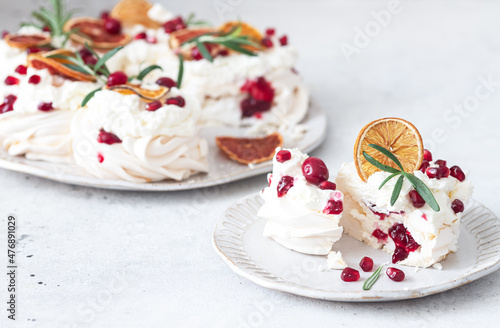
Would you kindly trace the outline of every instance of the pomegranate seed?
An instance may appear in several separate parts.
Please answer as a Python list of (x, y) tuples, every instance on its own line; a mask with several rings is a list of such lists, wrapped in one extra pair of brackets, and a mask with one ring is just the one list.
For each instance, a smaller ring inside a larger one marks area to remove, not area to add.
[(450, 173), (450, 169), (448, 167), (444, 166), (439, 166), (438, 169), (438, 179), (442, 178), (446, 178), (449, 177)]
[(101, 129), (97, 138), (97, 142), (102, 143), (104, 143), (110, 145), (117, 143), (121, 143), (123, 141), (117, 137), (115, 134), (108, 132), (107, 132), (103, 129)]
[(53, 107), (52, 102), (47, 102), (45, 103), (40, 103), (38, 106), (38, 110), (45, 112), (47, 112), (53, 109)]
[(329, 172), (327, 167), (325, 163), (321, 159), (314, 157), (309, 157), (302, 163), (302, 172), (306, 180), (310, 183), (315, 185), (319, 185), (322, 181), (327, 181), (329, 177)]
[(425, 160), (422, 163), (420, 168), (418, 169), (423, 173), (425, 173), (427, 169), (430, 165), (429, 161)]
[(327, 214), (338, 215), (342, 213), (343, 211), (343, 203), (341, 200), (337, 201), (332, 200), (328, 200), (326, 207), (323, 209), (323, 213)]
[(194, 60), (198, 61), (204, 58), (203, 57), (203, 56), (200, 51), (198, 47), (194, 47), (191, 51), (191, 55)]
[(336, 190), (336, 184), (332, 182), (328, 181), (324, 181), (319, 184), (319, 188), (323, 190)]
[(276, 154), (276, 158), (277, 162), (282, 163), (291, 159), (291, 155), (290, 151), (286, 150), (281, 150)]
[(102, 11), (100, 15), (100, 18), (104, 20), (105, 20), (109, 19), (110, 15), (110, 12), (108, 11)]
[(373, 260), (369, 257), (363, 257), (360, 262), (359, 264), (361, 268), (364, 272), (368, 272), (372, 270), (374, 264)]
[(432, 162), (432, 154), (429, 150), (425, 149), (424, 150), (423, 159), (430, 162), (431, 160)]
[(386, 270), (386, 274), (391, 280), (399, 282), (400, 281), (404, 280), (405, 276), (404, 272), (402, 270), (392, 267), (390, 267)]
[(3, 32), (2, 30), (1, 37), (2, 35), (2, 39), (6, 37), (9, 33), (9, 32), (5, 30)]
[(175, 105), (179, 107), (184, 107), (185, 105), (185, 101), (183, 97), (179, 96), (175, 97), (166, 99), (166, 104), (169, 105)]
[(86, 48), (81, 48), (83, 49), (79, 50), (79, 53), (82, 58), (89, 57), (89, 56), (93, 56), (92, 52)]
[(257, 100), (250, 96), (241, 101), (240, 106), (240, 107), (242, 111), (242, 117), (251, 117), (260, 113), (269, 111), (272, 107), (272, 103), (267, 101)]
[(44, 26), (42, 30), (45, 32), (51, 32), (51, 28), (50, 27), (46, 25), (47, 26)]
[(4, 104), (14, 104), (17, 99), (17, 96), (10, 94), (12, 95), (7, 95), (4, 100)]
[(19, 84), (20, 80), (12, 76), (7, 76), (5, 80), (5, 84), (8, 85), (15, 85)]
[(100, 153), (97, 154), (97, 159), (99, 163), (102, 163), (104, 160), (104, 156)]
[(463, 182), (465, 179), (465, 175), (461, 168), (460, 167), (455, 165), (450, 168), (450, 175), (455, 178), (461, 182)]
[(117, 20), (109, 17), (105, 20), (104, 27), (107, 33), (114, 35), (120, 34), (122, 29), (120, 21)]
[(396, 223), (398, 224), (394, 224), (390, 229), (389, 227), (389, 235), (393, 240), (396, 246), (406, 246), (406, 229), (403, 224), (399, 223)]
[(446, 161), (444, 160), (438, 159), (440, 160), (435, 161), (435, 164), (439, 166), (446, 166)]
[(266, 37), (264, 38), (263, 38), (261, 42), (262, 44), (263, 45), (268, 48), (272, 48), (273, 47), (273, 43), (272, 40)]
[(163, 26), (165, 33), (172, 33), (172, 32), (186, 28), (186, 26), (182, 18), (183, 17), (178, 16), (178, 17), (166, 22)]
[(281, 46), (285, 46), (288, 45), (288, 39), (286, 35), (283, 35), (280, 39), (279, 37), (279, 41)]
[(407, 235), (407, 239), (406, 250), (410, 252), (413, 252), (417, 250), (420, 246), (410, 235)]
[(387, 239), (388, 235), (381, 230), (380, 229), (376, 229), (372, 232), (372, 236), (373, 236), (378, 239), (379, 242), (385, 242)]
[(36, 85), (40, 83), (41, 79), (39, 75), (33, 75), (29, 78), (28, 83)]
[(5, 103), (0, 105), (0, 114), (7, 113), (5, 112), (13, 111), (13, 105), (11, 104), (5, 104)]
[(464, 205), (462, 201), (458, 199), (456, 199), (452, 202), (451, 207), (455, 214), (456, 213), (460, 213), (464, 211)]
[(109, 75), (107, 82), (108, 87), (109, 86), (122, 85), (127, 83), (128, 82), (128, 78), (126, 74), (120, 71), (118, 71)]
[(23, 65), (19, 65), (15, 70), (15, 72), (21, 75), (26, 75), (27, 73), (27, 67)]
[(275, 29), (273, 28), (268, 28), (265, 30), (265, 34), (268, 36), (273, 36), (275, 33)]
[(356, 281), (360, 279), (360, 276), (359, 271), (356, 270), (348, 267), (346, 267), (341, 273), (341, 278), (343, 281), (350, 282)]
[(155, 111), (162, 107), (162, 103), (160, 101), (156, 100), (156, 101), (151, 102), (145, 105), (146, 110), (151, 111)]
[(146, 33), (144, 32), (140, 32), (142, 33), (138, 33), (134, 38), (135, 40), (139, 40), (146, 39), (147, 37)]
[(151, 44), (156, 44), (157, 42), (157, 41), (156, 37), (152, 36), (148, 36), (146, 39), (146, 43), (147, 42)]
[(177, 85), (177, 84), (173, 79), (166, 77), (160, 77), (156, 82), (157, 85), (163, 86), (169, 88), (176, 87)]
[(259, 77), (255, 82), (250, 90), (250, 93), (252, 97), (258, 100), (269, 101), (267, 102), (272, 102), (274, 98), (274, 90), (269, 82), (263, 77)]
[(38, 53), (42, 51), (42, 49), (36, 47), (32, 47), (27, 49), (27, 54), (31, 54)]
[(97, 63), (98, 59), (96, 57), (92, 56), (87, 56), (82, 58), (85, 64), (91, 66), (95, 66)]
[(394, 264), (400, 261), (402, 261), (408, 257), (408, 253), (405, 248), (401, 247), (396, 247), (396, 248), (392, 256), (392, 263)]
[(419, 208), (423, 207), (426, 203), (425, 201), (416, 190), (412, 190), (409, 192), (409, 196), (412, 203), (415, 208)]
[(430, 167), (426, 169), (426, 172), (425, 172), (428, 177), (432, 179), (433, 178), (435, 178), (440, 179), (439, 172), (438, 168)]
[(283, 197), (288, 192), (291, 187), (293, 187), (294, 179), (293, 177), (289, 176), (283, 176), (280, 180), (277, 187), (277, 194), (279, 198)]
[(229, 56), (229, 54), (228, 50), (222, 49), (224, 50), (219, 51), (218, 55), (221, 56), (225, 57), (228, 56)]

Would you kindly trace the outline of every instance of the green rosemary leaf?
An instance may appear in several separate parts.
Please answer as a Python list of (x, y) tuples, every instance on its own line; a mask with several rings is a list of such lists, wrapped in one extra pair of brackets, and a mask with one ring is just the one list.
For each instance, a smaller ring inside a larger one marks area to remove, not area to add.
[(440, 211), (440, 207), (429, 188), (425, 185), (426, 184), (419, 179), (415, 176), (415, 175), (407, 173), (403, 173), (403, 174), (412, 184), (415, 188), (415, 189), (425, 201), (434, 211), (438, 212)]
[(380, 146), (375, 144), (369, 144), (370, 147), (375, 149), (382, 153), (394, 162), (401, 170), (402, 171), (404, 171), (404, 169), (402, 165), (395, 155), (391, 152), (383, 147)]
[(208, 26), (212, 25), (207, 21), (203, 20), (195, 20), (195, 15), (196, 14), (192, 13), (187, 17), (186, 21), (186, 25), (188, 26), (192, 26), (201, 25)]
[(75, 71), (86, 74), (90, 75), (94, 75), (92, 74), (91, 74), (85, 69), (77, 65), (64, 63), (63, 65)]
[(182, 55), (179, 55), (179, 68), (177, 80), (177, 88), (179, 88), (180, 90), (181, 86), (183, 77), (184, 65), (184, 59)]
[(220, 44), (230, 49), (246, 55), (251, 56), (257, 56), (257, 54), (251, 51), (234, 44), (230, 42), (225, 42)]
[(369, 163), (383, 171), (385, 171), (391, 173), (399, 173), (402, 172), (394, 168), (383, 164), (379, 162), (371, 156), (369, 155), (365, 152), (363, 152), (363, 155), (364, 157)]
[(123, 49), (123, 46), (121, 46), (111, 50), (104, 55), (100, 59), (97, 55), (97, 58), (99, 58), (94, 68), (94, 72), (97, 72), (102, 67), (106, 73), (107, 74), (104, 75), (109, 76), (109, 71), (105, 65), (105, 63), (119, 51)]
[(101, 90), (101, 87), (99, 87), (99, 88), (93, 91), (86, 96), (83, 100), (81, 104), (81, 107), (85, 107), (88, 102), (94, 97), (95, 93)]
[(159, 70), (163, 71), (163, 69), (161, 66), (157, 65), (152, 65), (142, 70), (136, 78), (141, 81), (143, 80), (145, 76), (146, 76), (151, 72), (157, 69), (161, 69)]
[(401, 172), (396, 172), (398, 173), (394, 173), (387, 177), (381, 184), (378, 189), (380, 190), (386, 183), (396, 176), (402, 174)]
[(391, 198), (391, 203), (390, 201), (391, 206), (393, 206), (397, 200), (400, 194), (402, 188), (404, 177), (404, 175), (400, 175), (400, 176), (396, 182)]
[(198, 48), (200, 52), (203, 57), (211, 62), (213, 62), (213, 58), (210, 53), (206, 47), (202, 42), (198, 41), (196, 41), (196, 45)]
[(383, 265), (382, 265), (367, 279), (363, 285), (363, 290), (369, 290), (375, 283), (378, 279), (383, 268)]

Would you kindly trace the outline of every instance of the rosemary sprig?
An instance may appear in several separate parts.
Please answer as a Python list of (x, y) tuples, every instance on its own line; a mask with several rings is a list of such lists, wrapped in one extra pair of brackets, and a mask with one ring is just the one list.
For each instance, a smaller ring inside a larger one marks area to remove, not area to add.
[(184, 59), (182, 55), (179, 55), (179, 68), (177, 80), (177, 88), (181, 89), (182, 78), (183, 80), (184, 64)]
[(151, 72), (158, 69), (162, 71), (163, 71), (163, 68), (161, 66), (157, 65), (152, 65), (148, 67), (147, 67), (140, 72), (136, 79), (141, 81)]
[(363, 153), (364, 158), (372, 165), (383, 171), (391, 173), (391, 175), (386, 178), (379, 187), (379, 190), (390, 180), (395, 177), (399, 176), (394, 188), (391, 198), (391, 206), (394, 205), (401, 191), (404, 178), (408, 179), (415, 189), (425, 201), (434, 211), (438, 212), (440, 211), (440, 207), (429, 188), (419, 179), (411, 173), (405, 172), (402, 165), (395, 155), (385, 148), (375, 144), (369, 144), (370, 147), (382, 153), (397, 165), (401, 169), (399, 170), (381, 163), (371, 156), (364, 152)]
[(191, 13), (187, 18), (185, 22), (186, 26), (211, 26), (210, 22), (209, 22), (205, 20), (195, 20), (195, 13)]
[(381, 272), (383, 268), (383, 265), (382, 265), (364, 282), (363, 286), (363, 290), (369, 290), (375, 283), (378, 279)]

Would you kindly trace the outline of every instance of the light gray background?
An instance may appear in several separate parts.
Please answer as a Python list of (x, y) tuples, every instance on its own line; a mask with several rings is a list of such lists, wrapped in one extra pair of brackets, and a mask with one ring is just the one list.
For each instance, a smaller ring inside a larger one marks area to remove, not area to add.
[[(7, 213), (17, 214), (19, 228), (18, 260), (19, 264), (18, 327), (277, 327), (346, 326), (350, 327), (425, 326), (454, 327), (495, 327), (500, 320), (500, 271), (451, 291), (420, 299), (399, 302), (364, 304), (319, 301), (264, 289), (234, 274), (212, 250), (211, 239), (212, 230), (221, 213), (234, 201), (263, 187), (267, 180), (262, 176), (210, 189), (172, 193), (117, 192), (64, 185), (0, 169), (0, 233), (5, 236)], [(247, 0), (173, 1), (159, 0), (172, 10), (185, 15), (193, 11), (217, 24), (238, 16), (260, 28), (275, 26), (279, 34), (288, 33), (290, 42), (301, 52), (298, 68), (310, 87), (313, 99), (328, 112), (329, 132), (326, 141), (313, 155), (323, 157), (333, 174), (343, 161), (352, 161), (352, 148), (358, 132), (365, 123), (384, 116), (400, 116), (414, 123), (436, 156), (469, 170), (476, 187), (474, 197), (499, 215), (500, 211), (498, 192), (500, 178), (500, 1), (402, 1), (386, 26), (378, 30), (372, 12), (387, 9), (390, 1), (253, 1)], [(12, 1), (0, 0), (0, 24), (11, 31), (33, 8), (34, 1)], [(357, 29), (371, 28), (370, 42), (348, 59), (342, 54), (341, 45), (354, 44)], [(86, 0), (79, 3), (86, 14), (97, 15), (102, 7), (112, 7), (113, 1)], [(479, 101), (474, 96), (481, 79), (498, 81)], [(0, 263), (6, 263), (6, 238), (0, 237)], [(0, 304), (7, 300), (5, 278), (0, 280)], [(1, 311), (0, 327), (10, 326), (3, 305)], [(453, 108), (465, 104), (468, 108), (460, 115)]]

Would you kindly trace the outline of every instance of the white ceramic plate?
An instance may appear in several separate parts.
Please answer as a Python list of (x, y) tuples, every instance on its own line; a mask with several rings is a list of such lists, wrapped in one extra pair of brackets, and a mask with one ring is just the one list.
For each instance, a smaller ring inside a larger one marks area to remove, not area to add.
[(431, 268), (417, 270), (413, 267), (390, 265), (402, 269), (407, 276), (403, 282), (394, 282), (387, 277), (384, 270), (372, 288), (367, 291), (362, 290), (363, 283), (373, 273), (360, 270), (358, 264), (363, 256), (370, 256), (374, 261), (375, 267), (390, 260), (390, 255), (380, 250), (376, 250), (350, 237), (345, 235), (334, 245), (333, 249), (342, 252), (348, 265), (360, 271), (361, 279), (356, 282), (345, 282), (340, 279), (341, 270), (326, 270), (326, 256), (306, 255), (289, 250), (269, 238), (262, 235), (265, 220), (258, 218), (256, 214), (263, 202), (259, 194), (253, 194), (239, 201), (228, 208), (216, 226), (213, 237), (214, 247), (231, 269), (240, 275), (264, 287), (313, 298), (328, 300), (366, 302), (417, 298), (448, 290), (463, 285), (493, 272), (500, 267), (500, 222), (496, 216), (478, 202), (472, 201), (463, 216), (462, 221), (458, 252), (451, 254), (441, 263), (442, 270)]
[[(245, 129), (227, 128), (205, 128), (200, 134), (209, 142), (209, 158), (210, 172), (206, 174), (198, 174), (180, 182), (169, 180), (152, 183), (134, 183), (116, 180), (101, 180), (90, 175), (80, 168), (73, 164), (58, 164), (29, 160), (23, 157), (10, 157), (4, 149), (0, 149), (0, 168), (21, 172), (48, 179), (71, 184), (110, 189), (123, 190), (166, 191), (194, 189), (218, 185), (242, 179), (272, 171), (272, 162), (268, 161), (251, 166), (240, 164), (229, 159), (216, 147), (215, 136), (242, 136)], [(302, 139), (297, 141), (284, 139), (284, 147), (298, 148), (305, 152), (309, 152), (319, 146), (326, 136), (327, 119), (325, 113), (316, 106), (312, 105), (309, 109), (308, 113), (302, 124), (308, 128), (306, 133)]]

